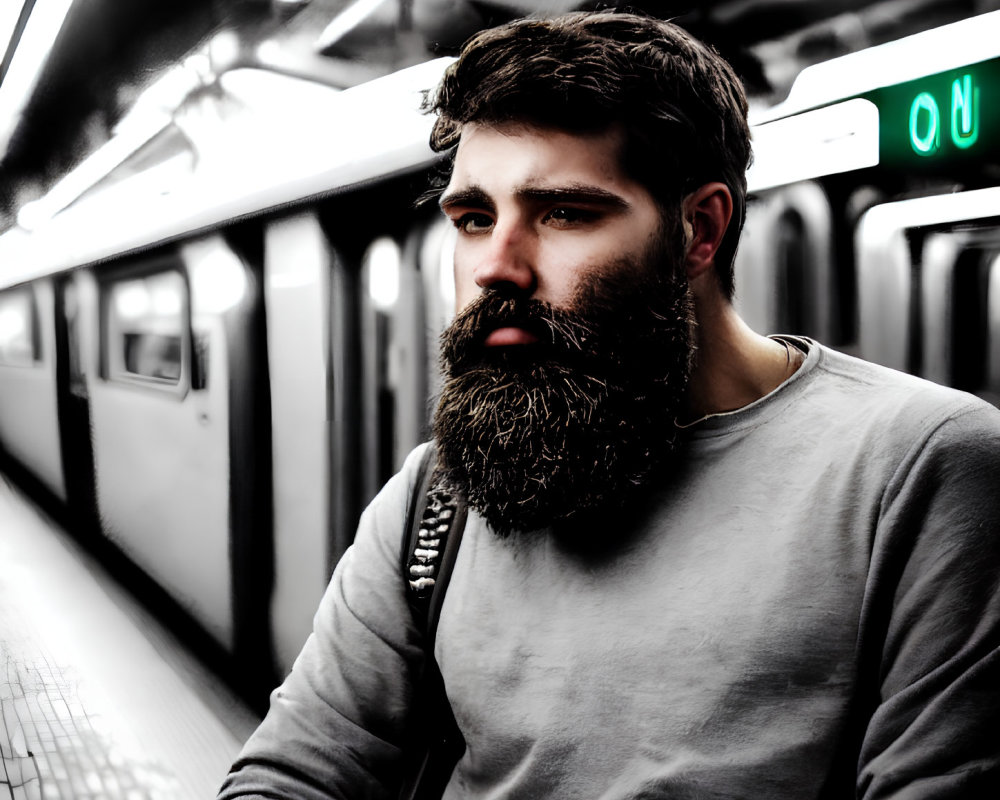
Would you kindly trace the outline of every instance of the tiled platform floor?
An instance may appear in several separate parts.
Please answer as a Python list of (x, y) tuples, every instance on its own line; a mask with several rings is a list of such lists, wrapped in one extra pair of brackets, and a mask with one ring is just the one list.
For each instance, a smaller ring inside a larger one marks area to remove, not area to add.
[(0, 797), (21, 800), (194, 800), (213, 797), (235, 754), (258, 721), (149, 614), (104, 575), (87, 554), (0, 478), (0, 756)]

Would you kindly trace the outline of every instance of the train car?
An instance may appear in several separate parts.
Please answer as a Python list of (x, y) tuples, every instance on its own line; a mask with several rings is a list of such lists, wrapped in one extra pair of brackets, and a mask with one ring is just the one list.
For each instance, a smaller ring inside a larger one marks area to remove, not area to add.
[(437, 210), (414, 207), (438, 158), (426, 145), (431, 122), (419, 109), (422, 91), (434, 85), (447, 62), (440, 59), (348, 91), (246, 68), (219, 75), (216, 92), (204, 93), (197, 81), (164, 113), (162, 86), (154, 87), (110, 142), (19, 216), (21, 225), (0, 237), (0, 252), (8, 285), (0, 289), (0, 442), (6, 454), (71, 511), (70, 517), (125, 555), (208, 640), (210, 647), (239, 667), (237, 678), (258, 699), (290, 665), (311, 628), (311, 617), (335, 563), (351, 541), (360, 510), (426, 433), (428, 399), (436, 361), (428, 356), (449, 314), (447, 232)]
[[(415, 203), (441, 163), (426, 145), (431, 120), (419, 110), (422, 92), (434, 85), (448, 61), (442, 58), (348, 90), (250, 68), (237, 68), (178, 89), (176, 74), (143, 97), (109, 142), (19, 216), (19, 226), (0, 236), (0, 447), (95, 536), (125, 556), (235, 668), (246, 692), (259, 699), (289, 667), (311, 628), (311, 617), (334, 565), (350, 543), (360, 510), (426, 433), (436, 382), (436, 340), (453, 311), (450, 256), (453, 232), (436, 210)], [(985, 15), (808, 68), (781, 105), (753, 110), (756, 161), (749, 177), (751, 201), (737, 265), (738, 306), (761, 332), (803, 333), (871, 359), (991, 397), (1000, 385), (999, 172), (992, 100), (1000, 59), (1000, 13)]]

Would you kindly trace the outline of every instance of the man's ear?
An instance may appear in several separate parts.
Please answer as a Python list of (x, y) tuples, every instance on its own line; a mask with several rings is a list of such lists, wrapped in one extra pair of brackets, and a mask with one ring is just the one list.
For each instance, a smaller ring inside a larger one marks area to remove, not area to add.
[(711, 182), (700, 187), (685, 198), (682, 205), (683, 220), (686, 242), (685, 258), (688, 280), (696, 278), (712, 268), (716, 253), (721, 243), (733, 213), (733, 203), (730, 191), (726, 185), (720, 182)]

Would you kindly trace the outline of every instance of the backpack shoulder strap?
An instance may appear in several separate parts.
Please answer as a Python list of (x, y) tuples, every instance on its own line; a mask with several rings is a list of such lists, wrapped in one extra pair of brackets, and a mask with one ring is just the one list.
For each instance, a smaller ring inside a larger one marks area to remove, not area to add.
[(430, 444), (422, 458), (409, 507), (400, 559), (410, 609), (424, 636), (425, 661), (411, 713), (403, 783), (399, 797), (403, 800), (430, 800), (440, 798), (455, 766), (465, 749), (465, 743), (452, 714), (441, 675), (433, 654), (438, 620), (446, 589), (457, 555), (467, 515), (466, 503), (460, 495), (445, 490), (440, 484), (436, 468), (436, 445)]
[(408, 506), (400, 552), (400, 561), (404, 579), (409, 587), (407, 591), (408, 598), (413, 596), (409, 593), (415, 589), (409, 585), (410, 576), (408, 568), (410, 557), (418, 540), (419, 524), (423, 516), (424, 509), (427, 504), (427, 493), (430, 487), (436, 462), (436, 443), (430, 442), (426, 448), (418, 465), (416, 476)]
[(425, 651), (432, 655), (438, 620), (445, 594), (461, 541), (467, 515), (467, 508), (463, 497), (441, 485), (436, 468), (436, 447), (432, 442), (423, 456), (411, 500), (401, 561), (406, 582), (408, 602), (418, 624), (425, 633)]

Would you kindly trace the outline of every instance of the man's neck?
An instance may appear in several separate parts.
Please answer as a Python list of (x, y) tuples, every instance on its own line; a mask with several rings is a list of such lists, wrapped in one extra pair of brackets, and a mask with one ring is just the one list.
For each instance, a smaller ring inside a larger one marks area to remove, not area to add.
[(790, 377), (802, 363), (803, 356), (796, 348), (788, 348), (779, 341), (757, 334), (748, 327), (729, 302), (716, 298), (707, 302), (696, 302), (696, 334), (697, 350), (691, 380), (688, 422), (713, 414), (737, 410), (768, 394)]

